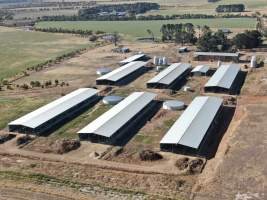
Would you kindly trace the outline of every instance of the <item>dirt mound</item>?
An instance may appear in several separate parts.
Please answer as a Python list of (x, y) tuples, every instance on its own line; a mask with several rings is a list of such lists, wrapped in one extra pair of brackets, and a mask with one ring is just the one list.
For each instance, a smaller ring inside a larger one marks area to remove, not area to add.
[(175, 164), (176, 167), (180, 170), (184, 170), (188, 167), (189, 163), (189, 158), (188, 157), (185, 157), (178, 159)]
[(15, 137), (17, 136), (14, 134), (3, 134), (1, 135), (0, 136), (0, 144), (2, 144), (14, 138)]
[(53, 148), (55, 152), (55, 153), (62, 154), (78, 149), (81, 145), (80, 141), (75, 139), (64, 139), (62, 140), (58, 140), (53, 144)]
[(163, 157), (162, 155), (151, 150), (142, 150), (139, 154), (139, 158), (143, 161), (153, 161), (162, 159)]
[(23, 145), (23, 146), (31, 142), (34, 138), (28, 135), (26, 135), (18, 137), (16, 142), (17, 146), (19, 146)]
[(202, 170), (204, 165), (204, 161), (201, 159), (194, 159), (196, 160), (191, 160), (189, 163), (189, 172), (192, 174), (201, 173)]

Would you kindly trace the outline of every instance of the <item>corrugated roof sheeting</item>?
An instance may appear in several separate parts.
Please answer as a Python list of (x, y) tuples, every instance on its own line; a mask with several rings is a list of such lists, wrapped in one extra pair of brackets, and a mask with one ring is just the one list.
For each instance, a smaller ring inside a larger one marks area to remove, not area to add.
[(134, 55), (119, 62), (123, 64), (124, 64), (132, 62), (137, 60), (147, 55), (143, 54), (137, 54), (135, 55)]
[(227, 89), (230, 89), (234, 81), (240, 70), (240, 66), (237, 64), (230, 64), (228, 65), (224, 65), (220, 66), (217, 70), (205, 85), (205, 87), (219, 87)]
[(207, 73), (209, 71), (210, 67), (206, 65), (200, 65), (196, 66), (191, 72), (193, 73), (196, 72)]
[(194, 52), (194, 56), (215, 56), (230, 57), (239, 57), (240, 54), (238, 53), (231, 53), (215, 52)]
[(81, 130), (77, 133), (82, 133), (95, 134), (100, 135), (106, 137), (110, 137), (137, 114), (151, 102), (156, 96), (156, 94), (147, 92), (134, 92), (126, 98), (106, 112), (99, 117)]
[(147, 82), (148, 83), (159, 83), (163, 84), (168, 85), (170, 84), (180, 76), (191, 67), (191, 64), (183, 63), (174, 63), (168, 67), (157, 75)]
[(109, 73), (102, 76), (96, 79), (99, 80), (104, 80), (117, 81), (125, 77), (135, 71), (143, 67), (147, 64), (147, 62), (137, 61), (133, 61), (135, 62), (131, 62), (116, 69)]
[(203, 97), (196, 97), (180, 117), (173, 125), (159, 143), (164, 144), (171, 144), (182, 145), (193, 148), (197, 149), (199, 146), (210, 126), (213, 120), (221, 106), (223, 101), (221, 98), (215, 97), (201, 96)]
[(80, 88), (44, 106), (16, 120), (9, 123), (8, 125), (20, 125), (32, 128), (35, 128), (39, 126), (67, 110), (95, 95), (99, 92), (98, 90), (89, 88)]

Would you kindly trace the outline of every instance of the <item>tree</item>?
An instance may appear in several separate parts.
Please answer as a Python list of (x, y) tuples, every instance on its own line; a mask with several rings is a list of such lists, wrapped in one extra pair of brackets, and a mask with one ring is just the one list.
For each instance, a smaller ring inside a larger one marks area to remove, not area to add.
[(150, 36), (151, 34), (152, 41), (156, 40), (155, 39), (153, 32), (149, 29), (147, 29), (147, 32)]
[(259, 31), (255, 30), (251, 30), (253, 31), (245, 31), (244, 33), (240, 33), (235, 36), (232, 41), (235, 46), (240, 49), (245, 48), (249, 49), (258, 47), (259, 46), (262, 44), (262, 35)]
[(214, 33), (211, 31), (207, 31), (200, 37), (197, 43), (197, 46), (200, 51), (209, 52), (219, 52), (226, 51), (231, 47), (230, 42), (230, 41), (227, 37), (222, 31), (218, 31)]
[(117, 46), (118, 40), (119, 42), (120, 37), (118, 33), (119, 32), (114, 32), (112, 36), (112, 44), (113, 42), (114, 46)]

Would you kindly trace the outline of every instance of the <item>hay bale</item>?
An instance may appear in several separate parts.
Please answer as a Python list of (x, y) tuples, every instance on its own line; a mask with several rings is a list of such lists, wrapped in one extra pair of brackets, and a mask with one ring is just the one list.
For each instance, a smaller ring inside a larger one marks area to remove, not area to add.
[(24, 135), (19, 137), (18, 137), (16, 142), (17, 146), (29, 144), (27, 143), (30, 143), (33, 139), (34, 138), (28, 135)]
[(189, 172), (192, 174), (201, 173), (204, 166), (204, 162), (203, 160), (198, 158), (198, 159), (191, 160), (189, 163)]
[(3, 134), (1, 135), (0, 136), (0, 144), (2, 144), (14, 138), (15, 137), (17, 136), (14, 134)]
[(163, 157), (162, 155), (158, 153), (151, 150), (142, 150), (139, 154), (139, 158), (143, 161), (153, 161), (162, 159)]
[(61, 154), (67, 153), (73, 150), (74, 150), (78, 149), (81, 145), (80, 141), (76, 139), (64, 139), (62, 140), (57, 140), (54, 145), (54, 146), (56, 153)]
[(184, 170), (188, 167), (189, 163), (189, 158), (188, 157), (185, 157), (178, 159), (175, 164), (176, 167), (180, 170)]

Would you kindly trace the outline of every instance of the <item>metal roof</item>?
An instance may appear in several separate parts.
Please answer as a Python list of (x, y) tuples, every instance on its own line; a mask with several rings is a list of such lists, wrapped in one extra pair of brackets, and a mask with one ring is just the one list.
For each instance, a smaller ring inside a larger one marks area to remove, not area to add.
[(161, 72), (153, 78), (146, 83), (159, 83), (168, 85), (170, 84), (176, 79), (180, 76), (187, 70), (191, 67), (191, 64), (185, 63), (174, 63), (167, 68)]
[(194, 68), (193, 69), (191, 72), (193, 73), (196, 72), (207, 73), (209, 71), (210, 67), (206, 65), (199, 65)]
[(134, 61), (120, 67), (96, 79), (99, 80), (104, 80), (117, 81), (125, 77), (131, 73), (143, 67), (148, 63), (146, 62), (138, 61)]
[(215, 56), (230, 57), (239, 57), (240, 54), (238, 53), (231, 53), (215, 52), (194, 52), (194, 56)]
[(180, 117), (173, 125), (159, 143), (163, 144), (178, 144), (197, 149), (199, 146), (210, 126), (223, 101), (223, 99), (216, 97), (203, 96), (199, 97), (196, 97)]
[(205, 87), (219, 87), (223, 88), (230, 89), (237, 75), (240, 70), (240, 66), (237, 64), (231, 64), (227, 65), (221, 65), (209, 80), (205, 85)]
[(106, 137), (110, 137), (124, 125), (130, 120), (146, 106), (156, 97), (156, 94), (147, 92), (134, 92), (126, 98), (106, 112), (92, 122), (77, 133), (82, 133), (95, 134), (100, 135)]
[(128, 58), (121, 61), (119, 62), (123, 64), (124, 64), (132, 62), (137, 60), (145, 56), (145, 54), (137, 54), (135, 55), (134, 55)]
[(98, 93), (99, 91), (94, 89), (88, 88), (80, 88), (44, 106), (38, 109), (23, 116), (16, 120), (9, 123), (8, 125), (20, 125), (32, 128), (36, 128), (44, 123), (60, 114), (76, 105), (89, 98), (90, 98)]

